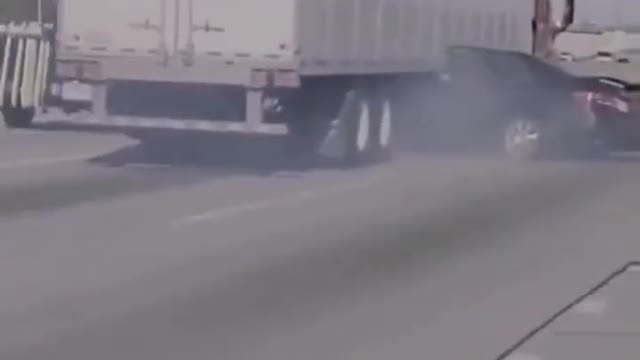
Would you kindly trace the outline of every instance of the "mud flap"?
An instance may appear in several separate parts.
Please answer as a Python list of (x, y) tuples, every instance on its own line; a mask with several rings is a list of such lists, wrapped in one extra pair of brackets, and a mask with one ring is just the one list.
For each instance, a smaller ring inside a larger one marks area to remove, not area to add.
[(349, 104), (352, 104), (355, 100), (356, 92), (352, 91), (346, 94), (344, 104), (341, 108), (339, 113), (336, 119), (332, 120), (330, 127), (320, 145), (318, 149), (318, 154), (325, 157), (338, 158), (346, 156), (348, 150), (348, 126), (347, 122), (349, 118), (346, 113), (349, 111)]
[(347, 147), (345, 139), (346, 135), (346, 127), (343, 120), (338, 118), (331, 122), (330, 128), (320, 145), (318, 151), (319, 156), (335, 158), (342, 156), (347, 151)]

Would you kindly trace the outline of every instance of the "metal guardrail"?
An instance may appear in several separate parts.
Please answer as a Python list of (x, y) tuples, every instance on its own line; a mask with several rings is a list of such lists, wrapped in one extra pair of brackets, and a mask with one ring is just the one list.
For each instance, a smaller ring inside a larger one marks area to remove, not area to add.
[(18, 23), (0, 24), (0, 107), (23, 108), (43, 108), (50, 68), (50, 60), (52, 53), (52, 45), (47, 33), (53, 27), (33, 22), (28, 23)]

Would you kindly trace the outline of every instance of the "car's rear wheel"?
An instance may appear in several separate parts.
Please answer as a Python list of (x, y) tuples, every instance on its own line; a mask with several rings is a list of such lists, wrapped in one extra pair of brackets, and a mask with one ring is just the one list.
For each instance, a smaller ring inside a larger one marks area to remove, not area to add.
[(543, 150), (543, 128), (539, 121), (526, 116), (520, 115), (513, 118), (507, 125), (504, 132), (504, 151), (511, 157), (520, 160), (529, 160), (538, 158), (541, 154)]

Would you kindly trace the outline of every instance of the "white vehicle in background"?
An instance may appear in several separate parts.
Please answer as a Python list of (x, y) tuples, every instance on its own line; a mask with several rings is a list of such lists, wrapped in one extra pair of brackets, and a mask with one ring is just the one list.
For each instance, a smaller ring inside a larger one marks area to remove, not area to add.
[(438, 73), (447, 66), (448, 48), (464, 46), (541, 56), (548, 56), (555, 35), (571, 22), (572, 0), (565, 0), (568, 10), (559, 25), (553, 24), (550, 0), (301, 0), (63, 0), (39, 0), (39, 9), (57, 7), (57, 13), (50, 20), (21, 25), (7, 24), (0, 28), (3, 38), (1, 104), (7, 126), (28, 127), (35, 113), (54, 107), (70, 110), (89, 110), (95, 122), (115, 125), (163, 127), (256, 134), (287, 134), (292, 153), (311, 156), (326, 148), (350, 165), (390, 155), (394, 130), (412, 118), (419, 118), (422, 101), (419, 89), (436, 81)]

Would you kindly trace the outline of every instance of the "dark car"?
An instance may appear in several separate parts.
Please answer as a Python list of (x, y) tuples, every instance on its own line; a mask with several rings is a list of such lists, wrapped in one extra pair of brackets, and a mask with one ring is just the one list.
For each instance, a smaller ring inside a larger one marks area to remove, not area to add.
[(629, 105), (628, 86), (608, 79), (576, 76), (551, 63), (522, 54), (498, 52), (473, 48), (452, 48), (448, 70), (442, 77), (444, 85), (429, 97), (430, 112), (425, 122), (425, 142), (435, 146), (443, 145), (467, 148), (471, 146), (497, 145), (508, 154), (517, 158), (531, 159), (547, 155), (575, 155), (606, 151), (609, 147), (632, 144), (636, 134), (640, 134), (640, 129), (635, 129), (636, 122)]

